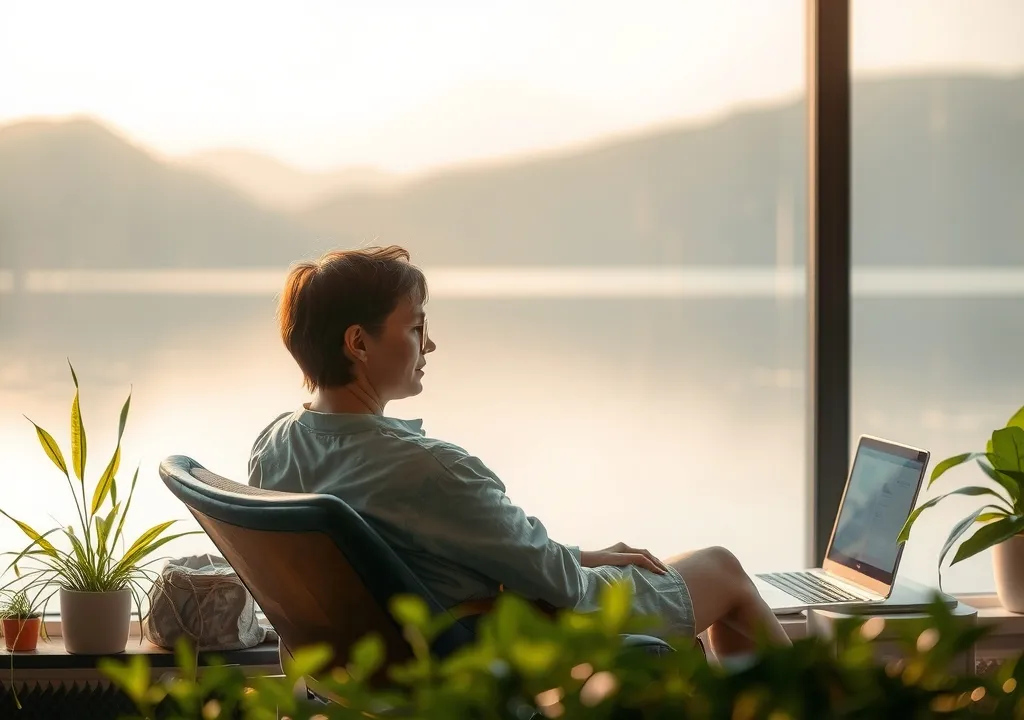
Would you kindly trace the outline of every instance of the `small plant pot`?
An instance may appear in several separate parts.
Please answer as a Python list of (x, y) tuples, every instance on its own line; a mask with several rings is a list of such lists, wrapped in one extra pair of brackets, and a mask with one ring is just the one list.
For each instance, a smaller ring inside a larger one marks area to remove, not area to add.
[(7, 650), (19, 652), (36, 650), (38, 638), (40, 634), (41, 620), (40, 616), (31, 618), (6, 618), (2, 620), (3, 633)]
[(1005, 609), (1015, 613), (1024, 613), (1024, 535), (1016, 535), (992, 547), (993, 570), (997, 595), (1002, 605)]
[(130, 629), (131, 613), (131, 594), (128, 588), (110, 592), (84, 592), (69, 590), (62, 587), (60, 591), (61, 626), (65, 650), (71, 654), (86, 654), (90, 655), (122, 653), (125, 649)]

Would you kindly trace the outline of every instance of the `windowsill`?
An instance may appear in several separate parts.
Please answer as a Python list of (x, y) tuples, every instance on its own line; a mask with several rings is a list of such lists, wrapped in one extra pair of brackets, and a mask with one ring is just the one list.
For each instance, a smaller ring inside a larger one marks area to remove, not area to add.
[[(1013, 636), (1024, 636), (1024, 614), (1011, 612), (1002, 607), (996, 594), (987, 594), (957, 595), (957, 599), (975, 608), (978, 612), (978, 624), (990, 627), (988, 638), (994, 638)], [(1020, 647), (1024, 651), (1024, 642)]]
[[(977, 610), (978, 623), (991, 627), (986, 638), (995, 638), (1013, 636), (1024, 636), (1024, 614), (1014, 613), (1002, 607), (995, 593), (967, 593), (960, 595), (954, 595), (959, 602)], [(792, 641), (807, 636), (807, 618), (805, 613), (778, 616), (778, 619)], [(1020, 650), (1024, 650), (1023, 642)]]
[[(36, 650), (11, 653), (0, 646), (0, 655), (14, 655), (17, 671), (38, 669), (95, 668), (102, 657), (120, 660), (137, 655), (146, 656), (152, 668), (167, 668), (177, 666), (174, 651), (159, 647), (137, 636), (129, 638), (124, 652), (101, 655), (74, 655), (66, 652), (61, 638), (52, 636), (49, 640), (39, 639)], [(218, 658), (226, 664), (250, 667), (279, 667), (278, 643), (274, 640), (248, 649), (201, 652), (199, 658), (199, 666), (210, 664), (211, 659)]]
[[(980, 623), (993, 626), (989, 636), (994, 637), (1014, 635), (1024, 635), (1024, 614), (1013, 613), (1002, 607), (995, 593), (966, 593), (955, 596), (959, 602), (975, 608), (978, 612), (978, 619)], [(778, 616), (779, 621), (791, 639), (807, 637), (806, 613)], [(47, 614), (45, 621), (46, 632), (50, 638), (59, 642), (61, 637), (61, 626), (58, 614)], [(139, 619), (132, 617), (129, 644), (137, 643), (141, 633)], [(261, 612), (257, 617), (261, 623), (268, 624)], [(161, 651), (155, 645), (154, 652)]]
[[(10, 653), (0, 641), (0, 656), (14, 655), (17, 672), (32, 671), (95, 670), (100, 658), (122, 659), (136, 655), (146, 656), (153, 670), (176, 667), (174, 651), (159, 647), (142, 637), (140, 623), (135, 612), (131, 621), (128, 640), (124, 652), (105, 655), (71, 655), (64, 648), (60, 616), (56, 613), (48, 613), (43, 620), (47, 638), (40, 637), (35, 651)], [(274, 640), (253, 647), (239, 650), (207, 651), (199, 653), (199, 666), (207, 665), (215, 658), (229, 665), (239, 665), (262, 672), (272, 670), (276, 672), (280, 667), (278, 641)]]

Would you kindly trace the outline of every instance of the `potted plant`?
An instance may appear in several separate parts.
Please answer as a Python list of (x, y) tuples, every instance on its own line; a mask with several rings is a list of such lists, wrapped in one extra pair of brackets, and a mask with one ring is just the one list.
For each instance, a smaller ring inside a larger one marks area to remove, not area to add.
[(41, 613), (35, 604), (29, 597), (26, 591), (22, 590), (7, 593), (9, 598), (0, 605), (0, 618), (7, 651), (32, 651), (36, 649), (37, 641), (42, 629)]
[(76, 522), (41, 533), (0, 509), (1, 513), (16, 524), (31, 540), (29, 546), (15, 556), (7, 569), (13, 568), (27, 588), (57, 588), (46, 599), (59, 591), (62, 635), (66, 651), (75, 654), (103, 654), (124, 652), (130, 628), (132, 600), (141, 617), (141, 598), (146, 592), (143, 582), (151, 582), (154, 572), (147, 567), (156, 560), (145, 561), (155, 550), (173, 539), (193, 533), (165, 534), (175, 520), (160, 523), (145, 531), (122, 553), (116, 551), (124, 545), (122, 535), (125, 520), (130, 510), (139, 470), (135, 470), (127, 497), (119, 497), (116, 477), (120, 467), (122, 438), (130, 406), (131, 391), (122, 407), (115, 451), (94, 487), (88, 490), (85, 480), (88, 443), (81, 412), (77, 374), (69, 362), (76, 391), (71, 410), (71, 465), (70, 469), (59, 446), (50, 433), (31, 421), (44, 452), (65, 477), (77, 511)]
[(954, 555), (951, 565), (973, 556), (989, 548), (993, 550), (993, 567), (997, 594), (1003, 606), (1013, 612), (1024, 612), (1024, 501), (1024, 406), (1010, 418), (1004, 427), (994, 430), (984, 452), (963, 453), (946, 459), (935, 466), (929, 480), (928, 487), (949, 470), (962, 464), (974, 461), (993, 485), (975, 485), (962, 487), (930, 500), (914, 510), (903, 527), (898, 542), (905, 542), (909, 537), (912, 525), (924, 511), (952, 495), (978, 496), (992, 499), (955, 524), (940, 552), (938, 561), (940, 586), (942, 562), (953, 545), (973, 526), (980, 525), (973, 535), (961, 544)]

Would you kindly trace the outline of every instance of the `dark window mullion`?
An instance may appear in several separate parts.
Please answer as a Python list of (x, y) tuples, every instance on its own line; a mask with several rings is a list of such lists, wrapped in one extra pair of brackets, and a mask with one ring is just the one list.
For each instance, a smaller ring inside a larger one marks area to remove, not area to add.
[(850, 208), (851, 204), (850, 45), (849, 0), (807, 0), (807, 48), (808, 250), (807, 259), (808, 283), (807, 306), (808, 319), (807, 416), (807, 465), (810, 513), (808, 548), (812, 565), (820, 564), (829, 541), (848, 470), (850, 454), (851, 275)]

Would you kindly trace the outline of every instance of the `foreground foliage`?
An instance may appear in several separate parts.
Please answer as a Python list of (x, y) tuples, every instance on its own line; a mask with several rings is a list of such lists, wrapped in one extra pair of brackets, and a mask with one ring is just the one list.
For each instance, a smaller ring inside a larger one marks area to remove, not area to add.
[[(656, 655), (623, 646), (619, 633), (642, 631), (645, 619), (629, 617), (629, 588), (615, 587), (606, 594), (600, 612), (587, 615), (564, 613), (553, 621), (514, 596), (502, 597), (494, 612), (480, 623), (477, 642), (442, 660), (430, 655), (429, 644), (447, 622), (430, 616), (418, 598), (397, 598), (391, 607), (416, 653), (411, 661), (387, 666), (388, 690), (367, 682), (385, 662), (380, 638), (370, 635), (357, 643), (346, 666), (331, 669), (329, 651), (321, 647), (306, 648), (285, 664), (284, 676), (246, 678), (240, 668), (217, 665), (197, 669), (193, 653), (183, 645), (178, 651), (180, 676), (150, 685), (150, 670), (144, 657), (103, 664), (103, 671), (134, 700), (142, 717), (272, 719), (399, 717), (444, 720), (460, 718), (712, 718), (743, 719), (826, 718), (1024, 717), (1020, 683), (1024, 680), (1024, 663), (1008, 661), (996, 675), (982, 677), (950, 675), (951, 661), (982, 637), (984, 629), (959, 627), (947, 609), (936, 603), (923, 629), (901, 637), (901, 659), (882, 664), (875, 656), (879, 622), (844, 621), (837, 629), (837, 643), (817, 638), (800, 639), (790, 648), (761, 648), (754, 663), (741, 672), (729, 672), (709, 661), (689, 643), (679, 642), (675, 653)], [(336, 700), (325, 705), (293, 691), (298, 680), (316, 676), (318, 690)]]

